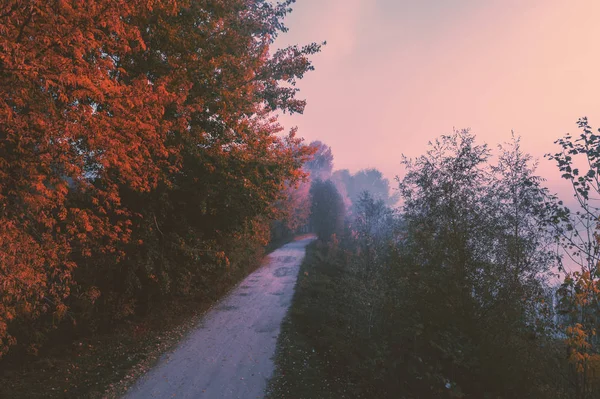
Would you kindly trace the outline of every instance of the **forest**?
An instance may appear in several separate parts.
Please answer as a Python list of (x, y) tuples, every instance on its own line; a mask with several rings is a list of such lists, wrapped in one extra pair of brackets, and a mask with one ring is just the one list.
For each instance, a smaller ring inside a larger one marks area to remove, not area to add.
[[(600, 194), (597, 177), (600, 172), (600, 138), (583, 117), (578, 123), (581, 133), (575, 137), (568, 135), (556, 142), (558, 151), (547, 155), (571, 184), (578, 206), (572, 211), (544, 186), (544, 180), (536, 175), (536, 161), (521, 149), (519, 136), (493, 150), (465, 129), (435, 139), (423, 156), (402, 159), (405, 172), (394, 191), (387, 180), (379, 180), (348, 200), (348, 185), (340, 183), (340, 176), (348, 176), (347, 171), (336, 171), (326, 180), (311, 183), (311, 224), (319, 239), (309, 249), (296, 290), (294, 302), (283, 328), (277, 360), (278, 369), (270, 387), (270, 398), (355, 398), (594, 398), (600, 395), (600, 357), (597, 336), (600, 284), (598, 268), (598, 209), (593, 202)], [(370, 193), (369, 187), (386, 187)]]
[(51, 336), (77, 336), (109, 328), (114, 323), (151, 312), (154, 305), (168, 297), (204, 296), (233, 277), (250, 271), (261, 258), (272, 231), (283, 237), (303, 223), (302, 204), (294, 204), (287, 193), (307, 178), (301, 167), (314, 150), (295, 135), (295, 131), (284, 132), (273, 111), (301, 113), (306, 103), (296, 97), (295, 82), (312, 69), (309, 57), (320, 50), (320, 44), (287, 47), (271, 54), (268, 47), (285, 28), (282, 22), (292, 1), (276, 5), (266, 1), (99, 1), (15, 1), (0, 5), (0, 196), (0, 355), (37, 352)]
[(600, 343), (596, 335), (600, 320), (600, 207), (600, 133), (583, 117), (577, 123), (579, 133), (556, 139), (556, 151), (545, 156), (573, 189), (568, 199), (551, 192), (536, 172), (537, 160), (522, 149), (519, 136), (513, 134), (506, 143), (491, 148), (467, 128), (439, 136), (420, 157), (402, 157), (397, 179), (391, 183), (379, 169), (334, 169), (334, 150), (322, 141), (304, 142), (296, 128), (284, 128), (278, 115), (302, 114), (307, 102), (299, 97), (299, 81), (314, 68), (312, 61), (325, 43), (273, 47), (294, 1), (242, 0), (128, 0), (58, 1), (20, 0), (0, 3), (0, 372), (37, 362), (52, 348), (111, 332), (118, 326), (132, 326), (150, 316), (164, 303), (210, 302), (258, 267), (266, 252), (301, 234), (314, 233), (299, 275), (293, 303), (282, 328), (269, 393), (270, 398), (528, 398), (587, 399), (600, 397)]

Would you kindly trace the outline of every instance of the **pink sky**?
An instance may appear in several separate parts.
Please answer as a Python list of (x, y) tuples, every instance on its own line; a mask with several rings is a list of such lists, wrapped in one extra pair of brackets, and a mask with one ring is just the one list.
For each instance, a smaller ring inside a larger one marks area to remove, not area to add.
[(378, 167), (389, 179), (402, 174), (400, 159), (402, 152), (410, 158), (424, 153), (428, 141), (455, 128), (471, 128), (481, 142), (486, 142), (491, 146), (509, 140), (511, 128), (522, 137), (523, 148), (541, 161), (539, 173), (546, 178), (551, 189), (571, 194), (554, 166), (543, 158), (544, 154), (558, 149), (552, 142), (567, 132), (575, 133), (577, 118), (588, 115), (592, 126), (600, 127), (600, 52), (595, 42), (600, 38), (600, 2), (591, 0), (299, 0), (287, 21), (290, 32), (279, 39), (278, 46), (327, 40), (328, 44), (314, 60), (316, 70), (300, 81), (301, 97), (309, 101), (304, 115), (281, 118), (286, 127), (298, 126), (300, 135), (310, 141), (319, 139), (332, 146), (336, 169), (347, 168), (353, 171), (369, 167)]

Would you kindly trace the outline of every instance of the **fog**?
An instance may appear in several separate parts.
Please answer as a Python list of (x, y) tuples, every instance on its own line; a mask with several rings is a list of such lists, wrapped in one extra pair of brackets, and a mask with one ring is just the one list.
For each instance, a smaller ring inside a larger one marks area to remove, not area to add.
[(300, 84), (301, 94), (309, 102), (304, 115), (282, 115), (281, 120), (286, 127), (298, 126), (300, 135), (308, 141), (321, 140), (332, 147), (335, 158), (335, 169), (348, 169), (352, 172), (371, 167), (379, 168), (390, 181), (403, 173), (400, 163), (401, 153), (414, 158), (425, 151), (428, 141), (455, 129), (471, 128), (481, 142), (494, 146), (509, 140), (512, 130), (522, 137), (523, 149), (540, 160), (539, 174), (546, 178), (548, 187), (570, 202), (570, 185), (562, 180), (556, 167), (542, 156), (559, 149), (553, 142), (568, 132), (576, 133), (578, 117), (588, 116), (592, 126), (600, 126), (597, 92), (600, 87), (600, 79), (596, 70), (600, 58), (592, 42), (600, 35), (600, 26), (596, 22), (600, 4), (588, 1), (569, 2), (540, 0), (522, 1), (465, 1), (329, 0), (302, 0), (297, 2), (286, 23), (290, 31), (278, 39), (277, 45), (327, 41), (322, 53), (314, 58), (315, 72), (309, 73)]

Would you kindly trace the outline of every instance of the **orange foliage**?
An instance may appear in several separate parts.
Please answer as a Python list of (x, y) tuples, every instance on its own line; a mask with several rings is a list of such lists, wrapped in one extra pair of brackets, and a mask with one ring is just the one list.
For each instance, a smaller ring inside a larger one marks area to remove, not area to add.
[[(5, 3), (0, 10), (0, 93), (0, 118), (4, 125), (0, 131), (0, 225), (2, 293), (1, 326), (25, 308), (32, 318), (53, 308), (58, 319), (65, 314), (64, 299), (68, 296), (74, 264), (69, 255), (73, 250), (89, 255), (93, 240), (103, 237), (102, 250), (111, 250), (111, 241), (127, 239), (129, 233), (127, 220), (112, 223), (105, 217), (107, 210), (119, 207), (119, 196), (115, 188), (119, 180), (137, 190), (149, 190), (158, 180), (159, 165), (148, 154), (165, 159), (168, 153), (163, 144), (165, 131), (161, 118), (165, 93), (162, 84), (148, 85), (140, 76), (123, 85), (114, 77), (119, 68), (109, 53), (125, 54), (144, 47), (138, 28), (125, 22), (132, 16), (148, 6), (142, 1), (18, 1)], [(82, 209), (68, 205), (68, 194), (76, 188), (95, 198), (96, 209)], [(120, 178), (102, 187), (93, 186), (90, 175), (99, 178), (113, 170), (121, 170)], [(4, 328), (0, 333), (4, 348), (13, 341)]]
[[(208, 216), (235, 213), (241, 215), (227, 229), (239, 229), (260, 215), (266, 215), (286, 182), (301, 178), (300, 166), (307, 154), (293, 134), (283, 139), (277, 135), (282, 129), (269, 112), (278, 109), (301, 113), (305, 102), (295, 99), (295, 89), (278, 85), (282, 81), (293, 83), (312, 67), (306, 56), (318, 51), (318, 46), (294, 47), (270, 55), (269, 47), (290, 5), (269, 6), (261, 0), (202, 1), (148, 0), (17, 0), (0, 3), (0, 236), (0, 357), (15, 340), (8, 331), (14, 318), (34, 319), (50, 313), (56, 323), (67, 314), (68, 297), (78, 282), (73, 279), (87, 257), (110, 256), (108, 264), (137, 258), (142, 248), (153, 249), (144, 239), (166, 240), (161, 224), (173, 217), (166, 214), (157, 220), (155, 209), (126, 198), (152, 198), (185, 187), (189, 207)], [(116, 276), (102, 269), (81, 274), (92, 277), (78, 291), (91, 305), (101, 298), (121, 304), (124, 316), (134, 312), (136, 301), (128, 289), (113, 295), (93, 283), (98, 276)], [(209, 202), (227, 189), (242, 191), (234, 211), (223, 204)], [(138, 269), (129, 274), (146, 273), (147, 285), (163, 281), (166, 271)], [(170, 231), (173, 243), (192, 232), (187, 226), (180, 232)], [(219, 227), (211, 225), (211, 243), (223, 234)]]
[(562, 306), (570, 309), (571, 323), (565, 329), (569, 363), (573, 366), (575, 386), (581, 397), (585, 397), (600, 388), (600, 354), (598, 353), (597, 332), (598, 321), (596, 311), (600, 297), (600, 282), (589, 270), (567, 274), (560, 291)]

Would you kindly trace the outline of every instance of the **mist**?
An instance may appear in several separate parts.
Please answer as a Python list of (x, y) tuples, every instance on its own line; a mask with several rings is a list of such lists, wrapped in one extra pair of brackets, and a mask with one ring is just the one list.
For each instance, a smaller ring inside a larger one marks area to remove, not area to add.
[(335, 169), (348, 169), (352, 172), (371, 167), (379, 169), (390, 180), (404, 173), (400, 163), (401, 153), (413, 158), (423, 153), (429, 141), (457, 129), (470, 128), (479, 140), (493, 146), (509, 140), (512, 131), (521, 136), (523, 149), (540, 161), (539, 172), (551, 190), (569, 198), (570, 190), (552, 163), (544, 159), (544, 154), (557, 151), (554, 141), (569, 132), (577, 132), (576, 121), (586, 115), (594, 126), (600, 124), (597, 96), (600, 82), (596, 69), (599, 59), (595, 41), (600, 35), (600, 27), (596, 22), (600, 4), (587, 1), (562, 2), (558, 1), (462, 1), (458, 2), (377, 0), (329, 1), (303, 0), (294, 5), (294, 11), (286, 22), (290, 32), (281, 36), (276, 45), (326, 40), (327, 44), (314, 61), (316, 73), (307, 75), (301, 86), (302, 95), (310, 100), (303, 115), (282, 115), (281, 120), (286, 127), (297, 126), (307, 141), (322, 140), (335, 149)]

